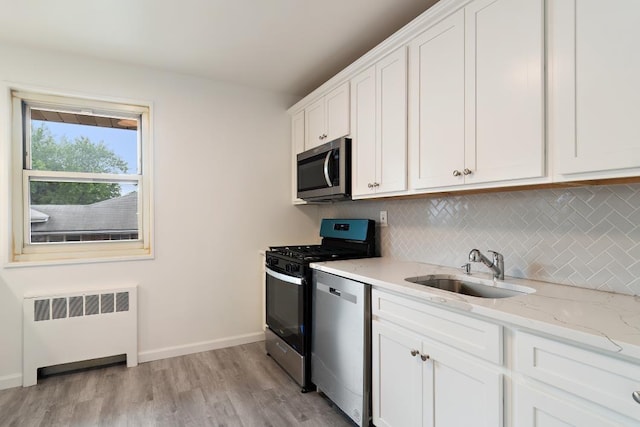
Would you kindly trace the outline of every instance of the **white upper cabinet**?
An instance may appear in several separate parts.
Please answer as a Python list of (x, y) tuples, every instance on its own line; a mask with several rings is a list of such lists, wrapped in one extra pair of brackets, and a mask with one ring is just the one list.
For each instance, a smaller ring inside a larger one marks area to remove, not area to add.
[(351, 102), (352, 110), (351, 114), (352, 126), (352, 192), (353, 196), (370, 194), (374, 192), (372, 185), (376, 178), (376, 69), (375, 64), (358, 75), (351, 80)]
[(544, 107), (544, 65), (543, 0), (476, 0), (420, 35), (410, 44), (410, 182), (413, 189), (429, 189), (458, 185), (509, 181), (543, 177), (545, 172)]
[(347, 135), (353, 137), (352, 192), (354, 198), (362, 198), (614, 178), (640, 177), (640, 49), (640, 0), (442, 0), (336, 76), (316, 93), (289, 109), (293, 117), (304, 108), (304, 150)]
[(329, 93), (305, 108), (305, 150), (310, 149), (322, 144), (344, 136), (348, 135), (350, 131), (349, 127), (350, 123), (349, 114), (349, 83), (346, 82)]
[(304, 151), (315, 147), (323, 143), (325, 139), (326, 128), (325, 121), (325, 99), (323, 97), (307, 107), (304, 111), (305, 120), (304, 127), (305, 131), (304, 146)]
[(407, 61), (406, 47), (401, 47), (352, 79), (351, 84), (352, 122), (351, 126), (353, 166), (352, 178), (353, 182), (352, 191), (354, 197), (358, 197), (404, 191), (407, 187)]
[(292, 200), (294, 204), (306, 203), (297, 197), (297, 154), (304, 151), (305, 141), (305, 111), (303, 110), (294, 115), (291, 120), (292, 154)]
[(433, 27), (412, 41), (410, 45), (410, 121), (411, 125), (410, 146), (411, 187), (417, 189), (464, 184), (464, 179), (462, 173), (454, 174), (454, 170), (460, 172), (464, 169), (465, 122), (464, 75), (464, 11), (461, 10)]
[(376, 150), (376, 182), (380, 185), (375, 187), (377, 193), (396, 192), (406, 190), (407, 186), (407, 71), (407, 49), (403, 46), (377, 63), (376, 67), (377, 87), (376, 120), (377, 139)]
[(613, 0), (605, 2), (595, 0), (549, 1), (548, 22), (549, 89), (549, 139), (554, 148), (554, 173), (559, 180), (620, 177), (639, 174), (640, 160), (640, 52), (637, 45), (640, 38), (640, 3), (636, 0)]
[(466, 108), (465, 166), (473, 172), (465, 178), (467, 183), (497, 181), (540, 177), (544, 175), (545, 140), (544, 121), (544, 0), (476, 0), (465, 8), (466, 40), (466, 70), (465, 74)]

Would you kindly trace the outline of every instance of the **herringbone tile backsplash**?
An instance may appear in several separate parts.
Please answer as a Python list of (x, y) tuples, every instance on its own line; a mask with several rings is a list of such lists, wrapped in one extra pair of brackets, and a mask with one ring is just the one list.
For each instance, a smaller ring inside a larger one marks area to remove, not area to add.
[[(338, 218), (367, 218), (379, 220), (379, 211), (388, 210), (388, 228), (378, 228), (379, 241), (381, 255), (401, 259), (457, 267), (467, 262), (467, 255), (472, 248), (496, 250), (504, 255), (506, 275), (640, 296), (640, 184), (629, 185), (597, 186), (555, 190), (515, 191), (511, 192), (405, 200), (344, 202), (320, 207), (320, 216)], [(473, 263), (472, 271), (488, 271), (483, 265)]]

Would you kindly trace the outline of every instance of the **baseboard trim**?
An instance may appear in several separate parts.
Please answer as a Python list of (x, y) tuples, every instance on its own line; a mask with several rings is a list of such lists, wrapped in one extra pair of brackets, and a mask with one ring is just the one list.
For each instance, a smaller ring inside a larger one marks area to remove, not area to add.
[(13, 375), (9, 375), (0, 377), (0, 390), (2, 390), (17, 387), (22, 386), (22, 374), (11, 374)]
[[(255, 332), (257, 333), (246, 334), (220, 339), (183, 345), (142, 352), (138, 353), (138, 360), (140, 363), (207, 351), (228, 347), (262, 341), (264, 341), (264, 332)], [(22, 374), (19, 373), (0, 377), (0, 390), (22, 386)]]
[(239, 345), (262, 341), (264, 340), (264, 332), (255, 332), (257, 333), (246, 334), (230, 337), (220, 339), (164, 348), (141, 352), (138, 355), (138, 360), (140, 363), (163, 359), (212, 350)]

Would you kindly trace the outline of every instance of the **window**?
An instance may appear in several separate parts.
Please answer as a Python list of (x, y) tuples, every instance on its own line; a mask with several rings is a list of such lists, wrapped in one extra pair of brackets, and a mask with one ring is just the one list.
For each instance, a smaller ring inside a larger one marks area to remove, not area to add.
[(151, 255), (151, 232), (149, 107), (13, 91), (13, 131), (14, 135), (13, 178), (13, 261), (42, 261)]

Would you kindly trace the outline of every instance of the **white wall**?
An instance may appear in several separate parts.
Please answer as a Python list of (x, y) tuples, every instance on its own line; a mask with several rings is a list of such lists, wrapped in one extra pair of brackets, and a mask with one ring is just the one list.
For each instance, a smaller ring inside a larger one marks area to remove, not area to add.
[[(279, 94), (150, 69), (71, 56), (0, 45), (0, 239), (3, 267), (0, 271), (0, 388), (21, 384), (21, 309), (24, 292), (45, 289), (81, 289), (86, 285), (113, 285), (124, 282), (139, 284), (139, 350), (142, 361), (242, 340), (258, 340), (262, 324), (262, 276), (260, 250), (271, 244), (317, 242), (318, 219), (316, 207), (293, 207), (290, 203), (290, 129), (286, 109), (296, 100)], [(13, 84), (79, 95), (153, 101), (154, 140), (155, 260), (13, 268), (5, 265), (10, 245), (8, 156), (10, 140), (9, 88)]]

